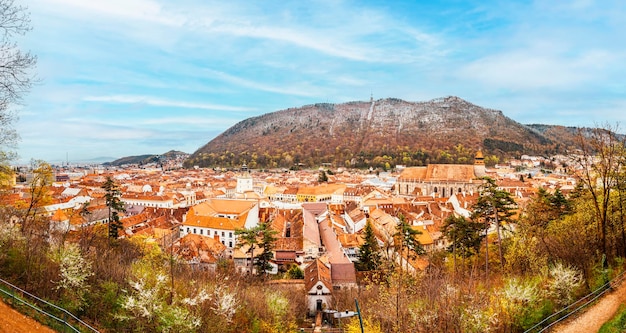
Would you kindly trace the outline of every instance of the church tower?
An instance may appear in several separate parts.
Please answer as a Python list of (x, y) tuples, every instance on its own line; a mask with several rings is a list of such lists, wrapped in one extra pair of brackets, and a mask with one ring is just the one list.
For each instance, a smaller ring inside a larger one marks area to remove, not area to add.
[(474, 163), (474, 173), (477, 178), (480, 178), (486, 176), (486, 172), (485, 167), (484, 158), (483, 154), (481, 150), (478, 150), (475, 156)]

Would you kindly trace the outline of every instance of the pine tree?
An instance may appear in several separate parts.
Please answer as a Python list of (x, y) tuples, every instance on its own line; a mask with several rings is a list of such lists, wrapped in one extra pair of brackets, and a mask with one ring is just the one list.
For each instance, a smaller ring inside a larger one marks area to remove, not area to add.
[[(256, 266), (258, 275), (263, 275), (267, 270), (271, 268), (270, 261), (273, 257), (273, 252), (276, 240), (277, 231), (271, 229), (271, 225), (270, 222), (266, 222), (249, 229), (239, 229), (235, 230), (235, 234), (239, 237), (237, 239), (238, 247), (249, 246), (248, 252), (250, 255), (250, 264)], [(254, 257), (254, 247), (262, 249), (262, 252), (258, 255)]]
[(414, 228), (406, 222), (406, 218), (402, 215), (399, 215), (399, 223), (396, 227), (396, 232), (394, 235), (396, 238), (397, 244), (396, 246), (401, 254), (404, 249), (406, 249), (407, 259), (406, 264), (408, 269), (408, 260), (417, 256), (426, 253), (422, 245), (417, 238), (422, 232)]
[(456, 263), (457, 255), (464, 259), (478, 253), (483, 238), (484, 224), (467, 219), (461, 216), (457, 217), (453, 216), (449, 216), (444, 222), (442, 229), (443, 234), (452, 244), (448, 246), (447, 250), (453, 254), (454, 262), (454, 271), (456, 272)]
[(108, 215), (109, 219), (108, 226), (109, 239), (117, 239), (119, 230), (122, 229), (122, 224), (119, 216), (119, 212), (125, 212), (124, 205), (120, 198), (121, 196), (121, 192), (118, 186), (109, 175), (102, 187), (105, 191), (105, 202), (108, 209)]
[[(481, 185), (479, 197), (477, 203), (473, 206), (472, 219), (476, 221), (483, 221), (486, 231), (491, 225), (495, 226), (498, 239), (500, 262), (501, 266), (504, 267), (504, 257), (502, 247), (502, 243), (501, 228), (503, 223), (510, 222), (514, 213), (513, 209), (517, 205), (509, 192), (498, 189), (494, 179), (488, 177), (484, 177), (485, 183)], [(486, 273), (488, 276), (488, 237), (484, 237), (487, 241), (486, 248)]]
[(257, 271), (259, 275), (263, 275), (271, 268), (270, 261), (274, 256), (273, 252), (277, 238), (276, 235), (277, 231), (271, 228), (270, 222), (260, 223), (258, 231), (260, 239), (259, 244), (260, 248), (264, 251), (257, 257), (257, 261), (255, 264), (257, 267)]
[(376, 270), (380, 266), (381, 262), (381, 258), (379, 245), (376, 237), (374, 234), (371, 222), (367, 219), (366, 225), (364, 229), (364, 242), (359, 248), (358, 261), (356, 264), (356, 268), (361, 271), (369, 271)]

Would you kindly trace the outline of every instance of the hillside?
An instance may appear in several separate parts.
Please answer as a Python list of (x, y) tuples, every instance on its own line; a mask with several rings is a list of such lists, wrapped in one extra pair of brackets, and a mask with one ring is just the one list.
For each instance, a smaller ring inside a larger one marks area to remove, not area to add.
[(103, 165), (108, 166), (117, 166), (134, 164), (141, 165), (145, 165), (151, 163), (162, 163), (166, 161), (170, 161), (179, 158), (184, 158), (188, 156), (188, 154), (180, 151), (171, 150), (163, 154), (157, 155), (150, 154), (134, 156), (129, 156), (120, 158), (110, 162), (103, 163)]
[(452, 96), (424, 102), (409, 102), (393, 98), (337, 104), (322, 103), (284, 110), (246, 119), (233, 126), (192, 154), (186, 162), (185, 166), (238, 166), (246, 162), (250, 167), (289, 167), (300, 165), (309, 167), (327, 163), (337, 166), (365, 167), (370, 166), (383, 167), (396, 164), (413, 165), (423, 165), (429, 163), (471, 163), (475, 151), (481, 148), (492, 162), (498, 158), (527, 154), (544, 154), (567, 148), (555, 141), (558, 137), (547, 138), (540, 130), (525, 126), (503, 115), (501, 111), (483, 108), (457, 97)]

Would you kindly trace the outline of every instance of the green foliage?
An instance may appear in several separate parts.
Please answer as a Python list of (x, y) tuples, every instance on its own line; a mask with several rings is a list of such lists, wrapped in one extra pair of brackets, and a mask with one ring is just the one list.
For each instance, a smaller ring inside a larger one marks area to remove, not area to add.
[(286, 273), (286, 278), (291, 279), (304, 279), (304, 273), (302, 269), (296, 264), (292, 264)]
[(483, 177), (484, 182), (480, 188), (480, 194), (477, 202), (474, 204), (471, 219), (477, 222), (484, 222), (486, 227), (491, 226), (495, 226), (498, 239), (498, 246), (501, 266), (504, 267), (504, 260), (503, 245), (501, 231), (503, 225), (512, 222), (512, 218), (516, 204), (510, 193), (499, 189), (494, 179), (487, 177)]
[(615, 316), (609, 321), (602, 325), (598, 333), (620, 333), (626, 331), (626, 306), (622, 305)]
[(396, 245), (401, 252), (404, 247), (411, 258), (416, 255), (420, 255), (426, 253), (422, 245), (417, 238), (422, 232), (413, 227), (408, 223), (403, 215), (399, 215), (399, 222), (396, 228), (396, 232), (394, 235), (400, 242)]

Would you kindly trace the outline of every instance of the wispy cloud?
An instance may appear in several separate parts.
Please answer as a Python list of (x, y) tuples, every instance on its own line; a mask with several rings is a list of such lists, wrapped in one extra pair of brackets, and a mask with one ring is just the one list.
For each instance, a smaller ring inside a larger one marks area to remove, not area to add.
[(312, 97), (320, 95), (319, 89), (314, 87), (307, 87), (306, 89), (298, 87), (287, 87), (283, 86), (279, 87), (264, 83), (257, 82), (223, 72), (210, 69), (204, 69), (205, 72), (212, 77), (241, 87), (254, 89), (256, 90), (281, 94), (290, 95)]
[(129, 95), (110, 95), (108, 96), (88, 96), (83, 99), (84, 101), (93, 102), (109, 103), (132, 104), (142, 104), (161, 107), (173, 107), (178, 108), (199, 109), (225, 111), (253, 111), (254, 108), (224, 105), (204, 103), (194, 103), (181, 101), (177, 101), (161, 99), (149, 96)]

